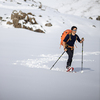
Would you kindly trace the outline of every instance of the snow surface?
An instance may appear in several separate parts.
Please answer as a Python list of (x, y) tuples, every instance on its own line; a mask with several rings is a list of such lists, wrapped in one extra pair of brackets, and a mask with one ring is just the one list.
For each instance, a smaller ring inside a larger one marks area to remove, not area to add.
[[(41, 0), (42, 3), (50, 7), (57, 9), (59, 12), (68, 14), (75, 15), (88, 18), (91, 17), (94, 19), (96, 19), (99, 15), (100, 17), (100, 0), (50, 0), (50, 2), (45, 2), (48, 0)], [(38, 1), (40, 0), (35, 0)]]
[[(36, 15), (36, 19), (39, 23), (40, 26), (41, 24), (46, 31), (46, 33), (45, 34), (41, 33), (37, 33), (29, 30), (13, 28), (13, 26), (6, 25), (6, 23), (2, 22), (0, 22), (0, 100), (99, 100), (100, 98), (100, 43), (100, 32), (99, 34), (100, 27), (100, 23), (99, 21), (91, 20), (84, 18), (78, 17), (74, 15), (63, 14), (58, 12), (51, 8), (47, 7), (45, 11), (41, 10), (36, 7), (25, 9), (22, 7), (26, 7), (25, 6), (23, 1), (20, 9), (18, 7), (20, 5), (17, 5), (12, 2), (13, 4), (11, 9), (11, 2), (6, 2), (8, 6), (6, 9), (2, 3), (0, 7), (0, 13), (3, 18), (7, 18), (5, 17), (10, 15), (13, 10), (18, 10), (22, 9), (21, 10), (27, 13), (27, 12), (31, 12)], [(51, 71), (50, 69), (59, 56), (63, 53), (63, 48), (59, 49), (60, 39), (60, 37), (63, 31), (67, 29), (70, 29), (72, 25), (76, 25), (78, 28), (77, 34), (78, 34), (80, 38), (84, 37), (85, 38), (84, 45), (83, 50), (84, 48), (84, 54), (83, 73), (81, 73), (81, 55), (82, 45), (78, 43), (76, 43), (76, 44), (78, 48), (75, 48), (73, 61), (72, 65), (78, 73), (69, 73), (65, 72), (66, 61), (67, 59), (67, 54), (65, 53), (62, 57), (57, 63)], [(45, 24), (47, 20), (52, 23), (53, 27), (46, 27)], [(42, 17), (40, 18), (38, 17), (41, 13)], [(32, 4), (29, 1), (28, 4)], [(16, 7), (16, 9), (13, 9), (13, 7)], [(92, 26), (95, 25), (95, 27)]]

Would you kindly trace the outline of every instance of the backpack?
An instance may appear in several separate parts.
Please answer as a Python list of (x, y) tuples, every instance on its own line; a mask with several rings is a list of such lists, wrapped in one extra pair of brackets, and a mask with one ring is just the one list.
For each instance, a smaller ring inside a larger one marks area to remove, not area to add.
[(69, 35), (69, 38), (67, 42), (70, 40), (71, 40), (71, 35), (72, 31), (69, 29), (66, 30), (62, 33), (60, 45), (60, 49), (62, 44), (63, 47), (63, 40), (65, 39), (66, 35), (70, 34)]

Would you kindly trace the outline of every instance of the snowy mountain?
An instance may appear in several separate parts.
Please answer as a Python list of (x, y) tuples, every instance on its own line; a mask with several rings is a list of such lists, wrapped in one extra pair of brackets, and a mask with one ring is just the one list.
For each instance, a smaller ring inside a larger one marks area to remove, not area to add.
[[(100, 28), (100, 21), (92, 20), (78, 16), (61, 13), (54, 9), (49, 7), (45, 6), (41, 0), (42, 3), (32, 0), (0, 0), (0, 100), (99, 100), (100, 96), (99, 97), (100, 84), (99, 80), (100, 80), (99, 74), (100, 72), (99, 68), (100, 64), (100, 36), (99, 32)], [(75, 48), (74, 53), (73, 61), (72, 65), (77, 73), (66, 73), (66, 62), (68, 57), (66, 52), (57, 63), (51, 71), (50, 68), (58, 58), (63, 52), (63, 47), (59, 50), (61, 33), (67, 29), (70, 29), (74, 25), (78, 27), (77, 33), (81, 39), (83, 36), (85, 40), (83, 46), (84, 53), (83, 68), (83, 73), (81, 73), (81, 66), (82, 46), (80, 43), (76, 43), (78, 48)], [(22, 28), (13, 28), (16, 27), (12, 19), (16, 14), (15, 20), (17, 17), (17, 24)], [(38, 33), (33, 30), (40, 29), (46, 33)], [(31, 31), (27, 30), (23, 28), (23, 26), (28, 27), (34, 29)], [(11, 25), (7, 24), (9, 20), (12, 24)], [(49, 26), (46, 24), (50, 23), (53, 25)], [(35, 23), (35, 19), (36, 21), (38, 23)], [(51, 1), (50, 4), (51, 6)]]
[[(0, 23), (5, 27), (12, 27), (28, 29), (33, 31), (40, 30), (40, 32), (44, 33), (48, 30), (46, 30), (49, 26), (51, 29), (51, 26), (56, 26), (58, 22), (62, 27), (62, 25), (63, 23), (63, 26), (68, 25), (69, 21), (68, 17), (71, 17), (71, 15), (69, 15), (63, 14), (59, 12), (55, 9), (50, 8), (46, 6), (45, 6), (40, 2), (39, 1), (37, 2), (33, 0), (25, 0), (27, 1), (21, 0), (0, 0), (0, 11), (1, 21)], [(91, 26), (96, 27), (95, 25), (91, 23)], [(13, 20), (14, 18), (18, 18), (14, 20)], [(14, 25), (17, 23), (18, 23), (18, 25)], [(14, 16), (16, 17), (12, 17), (12, 15)], [(57, 17), (58, 19), (58, 20), (56, 19)], [(17, 16), (16, 14), (17, 12)], [(59, 19), (59, 23), (58, 21)], [(99, 23), (98, 21), (97, 23)]]
[[(100, 17), (100, 0), (51, 0), (48, 2), (45, 1), (47, 0), (41, 0), (41, 1), (43, 4), (53, 8), (57, 9), (59, 12), (68, 14), (75, 15), (88, 18), (91, 17), (94, 19), (96, 19), (99, 15)], [(39, 0), (35, 0), (37, 1)]]
[[(40, 29), (44, 32), (46, 31), (42, 28), (48, 24), (49, 22), (49, 16), (46, 15), (46, 17), (45, 15), (45, 13), (48, 11), (45, 11), (46, 7), (41, 4), (41, 2), (30, 1), (30, 0), (25, 2), (24, 0), (11, 0), (3, 1), (5, 0), (0, 0), (1, 16), (1, 23), (4, 27), (12, 27), (14, 26), (16, 28), (23, 28), (35, 31), (35, 30)], [(46, 19), (42, 18), (43, 17), (45, 17), (45, 18)], [(17, 22), (17, 26), (16, 24)], [(42, 16), (41, 15), (42, 13)], [(10, 23), (10, 26), (9, 25)]]

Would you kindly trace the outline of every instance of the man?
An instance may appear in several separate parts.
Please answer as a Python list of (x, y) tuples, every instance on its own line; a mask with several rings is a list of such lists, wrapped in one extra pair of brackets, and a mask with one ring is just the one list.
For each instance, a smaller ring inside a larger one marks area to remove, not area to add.
[(79, 36), (76, 34), (77, 28), (78, 27), (74, 26), (71, 27), (72, 33), (67, 35), (63, 41), (64, 52), (65, 50), (68, 55), (67, 66), (66, 65), (67, 73), (69, 71), (73, 71), (74, 69), (75, 68), (71, 67), (72, 60), (74, 51), (74, 44), (76, 40), (81, 43), (85, 40), (84, 39), (80, 40)]

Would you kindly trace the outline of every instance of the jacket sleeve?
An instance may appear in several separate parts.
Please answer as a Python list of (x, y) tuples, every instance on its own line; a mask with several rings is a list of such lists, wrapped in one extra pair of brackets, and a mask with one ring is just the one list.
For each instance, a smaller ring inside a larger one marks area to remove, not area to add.
[(78, 35), (76, 35), (78, 42), (80, 42), (81, 41)]

